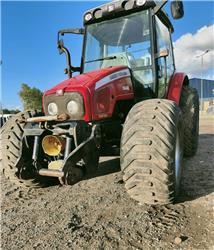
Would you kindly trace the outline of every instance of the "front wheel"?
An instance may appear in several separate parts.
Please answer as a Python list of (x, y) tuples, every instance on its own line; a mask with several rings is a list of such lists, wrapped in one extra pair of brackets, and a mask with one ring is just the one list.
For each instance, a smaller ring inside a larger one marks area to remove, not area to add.
[(151, 99), (139, 103), (134, 106), (129, 113), (125, 122), (122, 135), (121, 144), (121, 168), (123, 172), (123, 178), (125, 183), (125, 187), (128, 193), (132, 198), (140, 203), (153, 204), (151, 205), (166, 204), (174, 202), (179, 190), (179, 186), (182, 166), (183, 152), (183, 136), (181, 114), (179, 107), (173, 101), (158, 99)]
[[(25, 121), (27, 118), (34, 117), (42, 115), (42, 114), (36, 111), (24, 111), (26, 112), (21, 112), (11, 117), (11, 118), (3, 127), (1, 131), (2, 156), (2, 170), (6, 178), (12, 182), (19, 186), (35, 187), (44, 186), (44, 178), (38, 175), (36, 170), (32, 163), (31, 157), (25, 153), (24, 158), (20, 159), (22, 149), (22, 142), (24, 131), (23, 129), (25, 125)], [(16, 167), (16, 163), (20, 160), (22, 164), (20, 164), (19, 168)]]

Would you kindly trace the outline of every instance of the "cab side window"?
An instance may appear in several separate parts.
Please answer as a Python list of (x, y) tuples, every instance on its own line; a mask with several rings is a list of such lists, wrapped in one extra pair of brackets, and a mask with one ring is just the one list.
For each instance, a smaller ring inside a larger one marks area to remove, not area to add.
[(157, 48), (157, 54), (158, 54), (162, 51), (167, 50), (169, 55), (164, 58), (165, 57), (158, 58), (158, 80), (159, 82), (158, 97), (164, 97), (165, 94), (168, 86), (169, 81), (173, 73), (175, 68), (174, 67), (173, 53), (171, 41), (171, 36), (170, 32), (166, 26), (162, 23), (160, 19), (156, 16), (155, 18), (156, 24), (156, 28)]

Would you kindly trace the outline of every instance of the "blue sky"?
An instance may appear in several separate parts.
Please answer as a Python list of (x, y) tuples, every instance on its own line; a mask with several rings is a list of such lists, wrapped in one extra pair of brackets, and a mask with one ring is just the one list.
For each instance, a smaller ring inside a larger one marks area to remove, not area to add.
[[(20, 89), (21, 83), (25, 83), (37, 87), (43, 91), (50, 88), (67, 77), (62, 72), (66, 65), (64, 56), (58, 54), (56, 47), (56, 34), (59, 29), (73, 27), (82, 27), (82, 15), (86, 10), (103, 3), (103, 1), (83, 1), (51, 2), (29, 1), (22, 2), (16, 1), (14, 2), (6, 1), (1, 2), (2, 54), (2, 63), (1, 67), (2, 73), (1, 83), (2, 91), (2, 100), (3, 106), (9, 108), (22, 107), (21, 102), (17, 94)], [(212, 25), (214, 22), (214, 11), (213, 2), (199, 1), (192, 2), (190, 1), (184, 1), (185, 12), (185, 16), (182, 20), (172, 21), (176, 30), (173, 35), (173, 41), (179, 40), (181, 36), (189, 33), (194, 34), (203, 27)], [(82, 44), (81, 37), (73, 35), (65, 39), (69, 44), (73, 65), (79, 66)], [(169, 4), (166, 9), (169, 14)]]

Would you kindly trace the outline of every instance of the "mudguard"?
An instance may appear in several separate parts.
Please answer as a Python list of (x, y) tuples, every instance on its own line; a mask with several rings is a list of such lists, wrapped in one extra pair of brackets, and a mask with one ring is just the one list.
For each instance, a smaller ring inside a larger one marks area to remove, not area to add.
[(175, 102), (179, 105), (180, 99), (181, 94), (183, 85), (187, 85), (189, 84), (189, 80), (187, 75), (183, 73), (177, 72), (175, 72), (173, 76), (171, 78), (169, 83), (169, 87), (167, 95), (167, 99), (171, 100)]

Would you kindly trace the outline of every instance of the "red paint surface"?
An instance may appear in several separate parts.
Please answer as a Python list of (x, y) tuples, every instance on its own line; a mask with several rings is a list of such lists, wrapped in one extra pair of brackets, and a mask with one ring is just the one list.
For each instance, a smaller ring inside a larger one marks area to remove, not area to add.
[(169, 88), (167, 96), (167, 99), (171, 100), (175, 102), (179, 105), (181, 93), (182, 92), (182, 88), (186, 75), (183, 73), (176, 72), (172, 77), (169, 84)]
[[(56, 90), (63, 90), (63, 92), (78, 92), (82, 94), (84, 100), (85, 108), (85, 114), (84, 119), (85, 121), (100, 120), (104, 118), (110, 118), (114, 110), (115, 104), (118, 100), (130, 99), (134, 98), (131, 80), (130, 77), (126, 76), (122, 78), (108, 83), (102, 87), (96, 90), (95, 89), (96, 82), (111, 74), (116, 72), (128, 68), (125, 66), (116, 66), (85, 73), (64, 81), (51, 89), (46, 91), (43, 96), (43, 100), (47, 95), (56, 94)], [(128, 87), (128, 90), (124, 90), (123, 87), (124, 85)]]
[(92, 89), (92, 94), (91, 96), (93, 101), (92, 108), (93, 112), (92, 113), (92, 119), (95, 120), (99, 120), (103, 118), (111, 118), (114, 111), (114, 109), (116, 102), (120, 100), (125, 100), (132, 99), (135, 97), (134, 96), (131, 79), (130, 77), (125, 77), (111, 82), (96, 90)]

